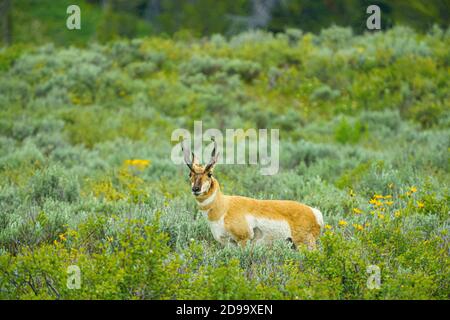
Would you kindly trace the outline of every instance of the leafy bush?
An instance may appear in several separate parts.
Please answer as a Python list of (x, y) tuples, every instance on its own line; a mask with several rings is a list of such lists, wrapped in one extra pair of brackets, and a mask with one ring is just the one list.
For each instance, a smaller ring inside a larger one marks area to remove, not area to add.
[(51, 167), (47, 170), (41, 170), (34, 175), (30, 181), (30, 197), (32, 201), (41, 202), (46, 198), (50, 198), (55, 200), (72, 202), (77, 200), (79, 196), (79, 186), (76, 177), (68, 177), (61, 168)]
[(365, 125), (358, 121), (350, 125), (345, 118), (340, 121), (335, 130), (335, 138), (337, 142), (344, 143), (357, 143), (365, 132), (367, 130)]

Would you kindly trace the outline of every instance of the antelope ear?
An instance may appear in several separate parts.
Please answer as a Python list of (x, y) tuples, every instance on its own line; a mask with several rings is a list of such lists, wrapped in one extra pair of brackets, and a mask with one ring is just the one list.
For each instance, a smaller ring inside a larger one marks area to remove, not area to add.
[(209, 162), (205, 168), (205, 172), (209, 172), (213, 170), (215, 165), (217, 162), (219, 156), (219, 152), (217, 152), (217, 144), (213, 136), (212, 138), (211, 138), (214, 143), (214, 147), (212, 151), (211, 158), (210, 162)]

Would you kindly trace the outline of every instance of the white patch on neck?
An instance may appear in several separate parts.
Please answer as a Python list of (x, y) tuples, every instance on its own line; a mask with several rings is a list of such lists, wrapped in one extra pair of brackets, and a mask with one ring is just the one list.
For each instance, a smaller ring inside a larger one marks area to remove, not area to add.
[(206, 206), (211, 204), (215, 199), (217, 193), (217, 189), (215, 189), (212, 195), (204, 200), (204, 201), (201, 202), (197, 201), (198, 205), (202, 206)]

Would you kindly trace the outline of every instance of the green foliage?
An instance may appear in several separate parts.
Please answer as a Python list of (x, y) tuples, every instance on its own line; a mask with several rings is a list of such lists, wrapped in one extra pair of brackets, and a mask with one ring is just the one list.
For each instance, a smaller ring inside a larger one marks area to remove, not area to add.
[[(449, 174), (448, 150), (450, 143), (448, 31), (437, 28), (424, 35), (405, 28), (357, 36), (348, 29), (333, 27), (315, 35), (294, 29), (276, 35), (262, 31), (249, 31), (227, 39), (219, 35), (199, 40), (185, 33), (172, 38), (155, 37), (66, 48), (49, 45), (38, 47), (13, 47), (0, 51), (0, 299), (47, 299), (417, 299), (447, 299), (450, 291), (448, 250)], [(272, 246), (224, 247), (216, 242), (190, 194), (185, 166), (175, 166), (171, 160), (171, 133), (176, 127), (191, 130), (194, 120), (203, 120), (203, 128), (269, 128), (280, 129), (280, 172), (273, 176), (261, 176), (257, 166), (241, 165), (218, 165), (215, 173), (225, 193), (264, 199), (293, 199), (321, 209), (326, 225), (316, 251), (295, 250), (283, 241)], [(367, 287), (367, 266), (376, 265), (381, 269), (381, 288), (372, 290)], [(80, 267), (82, 284), (80, 290), (66, 287), (69, 265)]]
[[(194, 1), (174, 0), (135, 0), (131, 1), (115, 0), (81, 0), (76, 3), (82, 11), (82, 28), (76, 31), (65, 29), (65, 22), (68, 16), (66, 12), (67, 7), (73, 3), (68, 0), (53, 1), (49, 0), (17, 0), (13, 3), (10, 15), (12, 24), (12, 43), (43, 43), (48, 41), (62, 45), (82, 44), (87, 45), (91, 40), (108, 41), (126, 37), (131, 38), (155, 34), (170, 34), (180, 40), (189, 40), (196, 36), (208, 36), (216, 34), (235, 34), (256, 28), (261, 28), (275, 32), (282, 32), (286, 30), (291, 42), (297, 41), (301, 36), (296, 28), (310, 32), (321, 33), (326, 43), (336, 47), (344, 46), (346, 40), (352, 36), (351, 28), (358, 34), (367, 32), (366, 21), (368, 15), (366, 11), (369, 4), (366, 0), (349, 0), (330, 3), (326, 0), (270, 1), (256, 5), (251, 0), (198, 0)], [(395, 26), (406, 25), (424, 32), (434, 26), (447, 28), (449, 26), (447, 13), (449, 4), (442, 0), (428, 0), (424, 6), (424, 0), (396, 1), (381, 0), (376, 3), (382, 10), (382, 30)], [(344, 26), (348, 28), (339, 27), (338, 32), (321, 30), (334, 25)]]
[(48, 198), (60, 201), (65, 201), (72, 202), (77, 200), (79, 196), (79, 186), (77, 180), (72, 177), (67, 177), (63, 170), (60, 168), (55, 168), (53, 167), (47, 170), (37, 172), (30, 180), (30, 197), (32, 201), (41, 202)]
[(22, 44), (19, 44), (8, 47), (5, 47), (0, 50), (0, 72), (4, 71), (9, 69), (17, 58), (22, 54), (26, 47)]
[(213, 59), (210, 57), (195, 57), (187, 64), (182, 66), (182, 73), (188, 76), (194, 76), (200, 73), (208, 77), (212, 76), (218, 73), (223, 73), (227, 76), (238, 75), (243, 79), (249, 81), (257, 77), (260, 70), (260, 65), (256, 64), (249, 61), (235, 60), (221, 59)]
[(339, 97), (340, 93), (339, 90), (334, 90), (329, 87), (329, 86), (326, 85), (316, 88), (311, 95), (311, 100), (333, 100), (338, 97)]
[(361, 138), (366, 131), (366, 127), (359, 120), (352, 124), (349, 124), (345, 118), (343, 118), (336, 127), (335, 132), (335, 138), (337, 142), (342, 143), (357, 143)]
[(68, 0), (57, 1), (45, 0), (41, 1), (27, 0), (19, 0), (12, 3), (12, 39), (13, 43), (31, 43), (35, 44), (49, 42), (53, 42), (59, 44), (85, 44), (95, 35), (96, 29), (102, 15), (98, 7), (92, 5), (90, 1), (82, 0), (75, 3), (81, 7), (82, 28), (75, 32), (66, 28), (66, 20), (69, 15), (66, 13), (68, 6), (74, 3)]

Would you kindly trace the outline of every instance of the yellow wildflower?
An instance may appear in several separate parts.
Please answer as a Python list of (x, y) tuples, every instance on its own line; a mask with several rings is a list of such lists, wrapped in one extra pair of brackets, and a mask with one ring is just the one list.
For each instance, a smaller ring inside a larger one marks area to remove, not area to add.
[(62, 241), (66, 241), (66, 238), (64, 234), (60, 234), (59, 237), (60, 240)]
[(353, 226), (356, 230), (361, 231), (365, 228), (361, 225), (359, 224), (353, 224)]
[(382, 220), (386, 217), (385, 216), (384, 214), (378, 214), (378, 218)]
[(375, 199), (371, 199), (369, 202), (369, 203), (374, 205), (378, 207), (383, 205), (383, 202), (380, 201)]
[(401, 216), (401, 212), (397, 210), (397, 211), (394, 212), (394, 216), (398, 218), (399, 217)]
[(357, 208), (353, 208), (353, 212), (356, 214), (361, 214), (363, 211), (361, 209)]
[(375, 194), (373, 198), (376, 199), (382, 199), (383, 197), (383, 195)]
[(414, 186), (413, 185), (410, 189), (411, 192), (413, 193), (417, 192), (417, 188)]
[(387, 195), (383, 197), (385, 198), (383, 199), (392, 199), (392, 195)]
[(417, 207), (421, 209), (425, 207), (425, 204), (422, 202), (418, 201), (417, 203)]
[(349, 195), (352, 197), (354, 197), (356, 195), (354, 191), (352, 190), (354, 189), (350, 189), (349, 191)]
[(333, 227), (330, 225), (326, 224), (324, 227), (325, 229), (329, 230)]
[(348, 223), (344, 220), (340, 220), (338, 223), (339, 226), (341, 226), (345, 227)]
[(395, 202), (391, 201), (386, 201), (385, 204), (389, 206), (390, 206)]
[(67, 231), (67, 235), (72, 236), (77, 236), (77, 232), (74, 230), (70, 229)]
[(125, 160), (124, 163), (125, 165), (134, 167), (141, 170), (145, 169), (150, 163), (150, 161), (149, 160), (137, 159), (133, 159), (131, 160)]

